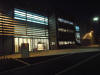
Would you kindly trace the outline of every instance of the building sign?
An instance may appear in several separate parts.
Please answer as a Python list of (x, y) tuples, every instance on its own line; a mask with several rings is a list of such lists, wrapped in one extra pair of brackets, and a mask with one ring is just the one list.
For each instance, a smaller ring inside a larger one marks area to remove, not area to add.
[(60, 18), (58, 18), (58, 21), (61, 22), (66, 23), (72, 25), (73, 25), (73, 22)]

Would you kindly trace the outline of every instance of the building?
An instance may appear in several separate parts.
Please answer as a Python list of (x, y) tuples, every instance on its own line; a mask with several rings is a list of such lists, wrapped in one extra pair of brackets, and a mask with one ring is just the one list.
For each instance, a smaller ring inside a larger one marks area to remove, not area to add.
[(80, 44), (80, 29), (78, 25), (72, 21), (69, 21), (72, 19), (66, 18), (68, 17), (60, 14), (55, 13), (57, 14), (50, 14), (49, 17), (49, 28), (50, 42), (50, 49), (62, 49), (69, 48), (73, 48), (76, 46), (74, 45)]
[[(19, 8), (12, 6), (13, 7), (9, 6), (7, 7), (0, 6), (0, 55), (8, 54), (19, 53), (24, 51), (25, 52), (24, 48), (27, 47), (28, 52), (33, 52), (37, 50), (49, 50), (58, 49), (73, 48), (75, 45), (80, 44), (80, 31), (79, 26), (75, 23), (67, 19), (69, 18), (66, 17), (61, 15), (61, 14), (59, 15), (55, 13), (53, 14), (46, 14), (42, 12), (42, 13), (30, 10), (23, 8)], [(26, 47), (23, 47), (24, 46)]]
[[(100, 33), (99, 28), (100, 28), (99, 24), (100, 24), (99, 19), (95, 20), (95, 15), (97, 15), (97, 14), (91, 15), (92, 17), (90, 17), (90, 19), (87, 21), (87, 24), (84, 24), (84, 23), (86, 23), (85, 21), (83, 24), (81, 24), (80, 29), (81, 31), (80, 33), (81, 33), (81, 43), (82, 43), (82, 45), (88, 46), (88, 45), (95, 45), (95, 44), (99, 44), (100, 40), (99, 40), (100, 39), (100, 34), (99, 33)], [(100, 16), (98, 16), (99, 18)], [(93, 18), (94, 17), (94, 18)], [(97, 18), (97, 17), (96, 17)]]

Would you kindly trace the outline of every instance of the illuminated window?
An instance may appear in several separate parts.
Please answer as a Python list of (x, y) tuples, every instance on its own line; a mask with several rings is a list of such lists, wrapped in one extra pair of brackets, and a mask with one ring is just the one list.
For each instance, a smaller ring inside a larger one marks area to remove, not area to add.
[(63, 45), (65, 43), (63, 41), (59, 41), (59, 45)]
[(60, 18), (58, 18), (58, 21), (61, 22), (66, 23), (72, 25), (73, 25), (73, 22)]
[(27, 21), (41, 24), (48, 25), (48, 18), (44, 16), (33, 13), (22, 10), (18, 9), (15, 8), (14, 13), (14, 18), (17, 19)]
[(76, 37), (79, 38), (80, 38), (80, 33), (76, 33)]
[(63, 32), (68, 32), (73, 33), (74, 31), (70, 29), (58, 28), (58, 31)]
[(76, 40), (79, 44), (80, 42), (80, 33), (76, 33)]
[(75, 26), (76, 31), (80, 31), (80, 30), (79, 26)]
[(14, 17), (15, 19), (24, 20), (25, 22), (26, 18), (26, 11), (21, 10), (19, 9), (15, 9), (14, 12)]
[(51, 45), (55, 45), (55, 42), (51, 42)]
[(75, 44), (75, 41), (59, 41), (59, 45), (68, 45)]

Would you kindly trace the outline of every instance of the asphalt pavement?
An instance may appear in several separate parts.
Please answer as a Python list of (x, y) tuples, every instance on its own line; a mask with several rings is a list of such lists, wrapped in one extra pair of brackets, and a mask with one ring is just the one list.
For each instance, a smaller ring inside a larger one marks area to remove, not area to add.
[(54, 56), (48, 59), (47, 57), (45, 60), (41, 60), (39, 59), (43, 59), (44, 58), (40, 58), (38, 59), (41, 61), (37, 62), (36, 62), (32, 64), (33, 63), (29, 61), (37, 61), (31, 58), (31, 60), (27, 61), (24, 60), (26, 59), (19, 59), (22, 60), (31, 64), (31, 65), (21, 68), (19, 68), (15, 69), (0, 73), (0, 75), (5, 75), (9, 74), (14, 75), (89, 75), (94, 73), (95, 75), (98, 71), (98, 74), (100, 74), (99, 72), (100, 62), (99, 60), (100, 56), (100, 52), (98, 51), (91, 51), (93, 52), (89, 52), (75, 53), (65, 54), (58, 56)]

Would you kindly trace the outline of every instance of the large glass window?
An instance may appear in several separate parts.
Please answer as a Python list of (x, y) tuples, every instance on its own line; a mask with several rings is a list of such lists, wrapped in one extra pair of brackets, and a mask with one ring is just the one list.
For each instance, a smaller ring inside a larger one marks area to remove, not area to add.
[(27, 21), (41, 24), (48, 25), (48, 18), (45, 16), (44, 16), (30, 12), (24, 11), (25, 10), (16, 9), (15, 7), (14, 14), (14, 18), (17, 19)]
[(49, 42), (47, 38), (43, 39), (39, 38), (15, 38), (14, 42), (15, 40), (15, 53), (19, 53), (21, 49), (21, 44), (24, 43), (28, 43), (29, 45), (29, 49), (30, 53), (32, 51), (38, 50), (41, 50), (42, 47), (44, 51), (45, 50), (49, 50)]
[(24, 20), (25, 21), (27, 17), (26, 16), (26, 11), (21, 10), (19, 9), (15, 9), (14, 12), (14, 17), (15, 19)]

